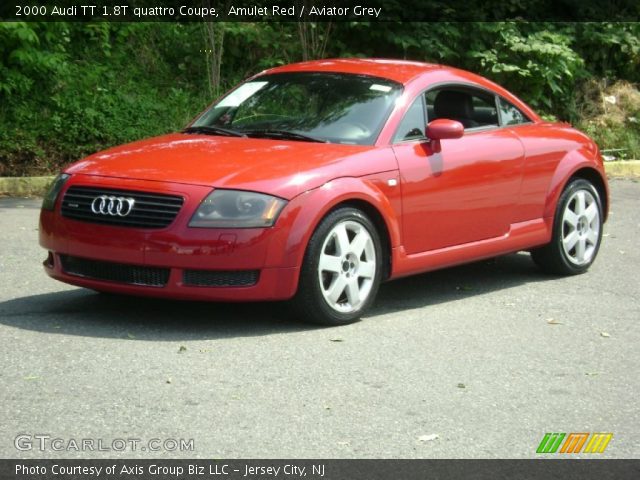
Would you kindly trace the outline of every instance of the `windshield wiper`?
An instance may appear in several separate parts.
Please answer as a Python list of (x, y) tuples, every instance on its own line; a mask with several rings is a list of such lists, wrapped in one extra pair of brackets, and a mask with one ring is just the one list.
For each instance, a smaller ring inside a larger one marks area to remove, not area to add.
[(194, 133), (214, 135), (219, 135), (239, 137), (246, 137), (247, 135), (243, 133), (233, 130), (220, 127), (212, 126), (192, 126), (186, 128), (181, 132), (186, 133)]
[(286, 130), (270, 129), (259, 129), (257, 130), (248, 130), (243, 132), (249, 137), (262, 138), (276, 138), (290, 140), (305, 141), (321, 143), (327, 143), (329, 141), (307, 135), (291, 132)]

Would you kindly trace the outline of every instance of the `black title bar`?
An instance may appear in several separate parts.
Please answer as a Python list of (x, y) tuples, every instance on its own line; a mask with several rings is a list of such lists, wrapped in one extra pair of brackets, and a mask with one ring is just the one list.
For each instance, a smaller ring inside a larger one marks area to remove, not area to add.
[(259, 479), (290, 480), (443, 480), (484, 479), (535, 480), (562, 479), (599, 480), (640, 478), (640, 460), (589, 460), (564, 458), (558, 459), (522, 460), (259, 460), (54, 460), (0, 460), (0, 479), (50, 480), (93, 479), (118, 480), (180, 480), (184, 479), (221, 480), (255, 480)]
[(517, 2), (502, 0), (371, 0), (363, 1), (309, 0), (272, 1), (254, 0), (119, 0), (3, 0), (0, 4), (0, 21), (167, 21), (194, 22), (203, 21), (306, 21), (310, 22), (371, 21), (401, 22), (466, 21), (503, 21), (508, 20), (570, 22), (599, 21), (640, 21), (640, 2), (636, 0), (522, 0)]

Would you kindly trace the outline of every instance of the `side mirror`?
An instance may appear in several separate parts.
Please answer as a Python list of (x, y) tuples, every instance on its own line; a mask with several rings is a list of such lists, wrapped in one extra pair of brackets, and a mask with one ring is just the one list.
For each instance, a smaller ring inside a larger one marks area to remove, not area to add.
[(448, 119), (436, 119), (428, 124), (425, 131), (427, 138), (435, 141), (445, 139), (454, 139), (461, 138), (464, 133), (464, 127), (460, 122)]
[(449, 119), (436, 119), (428, 124), (425, 131), (426, 136), (429, 140), (430, 147), (434, 153), (439, 153), (441, 150), (440, 140), (447, 139), (454, 139), (461, 138), (464, 133), (464, 127), (460, 122)]

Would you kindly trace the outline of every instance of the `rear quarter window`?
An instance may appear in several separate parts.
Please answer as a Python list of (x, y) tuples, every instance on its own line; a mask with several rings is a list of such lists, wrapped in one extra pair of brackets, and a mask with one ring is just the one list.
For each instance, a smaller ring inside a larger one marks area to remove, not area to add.
[(517, 125), (531, 122), (531, 120), (515, 106), (503, 98), (499, 98), (499, 107), (502, 125)]

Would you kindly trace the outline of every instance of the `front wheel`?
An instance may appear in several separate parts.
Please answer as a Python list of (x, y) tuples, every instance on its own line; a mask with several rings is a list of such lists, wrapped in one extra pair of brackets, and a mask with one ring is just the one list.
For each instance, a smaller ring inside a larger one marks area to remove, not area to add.
[(334, 211), (324, 218), (314, 233), (309, 243), (301, 271), (298, 290), (293, 300), (293, 307), (304, 321), (327, 325), (344, 325), (358, 320), (362, 314), (372, 303), (377, 293), (381, 278), (382, 253), (379, 235), (374, 225), (364, 213), (354, 208), (345, 207)]
[(584, 179), (575, 179), (568, 184), (559, 199), (554, 222), (553, 236), (550, 244), (532, 251), (532, 258), (542, 269), (548, 272), (563, 275), (572, 275), (585, 272), (596, 258), (601, 242), (603, 230), (603, 217), (602, 206), (599, 194), (592, 184)]

